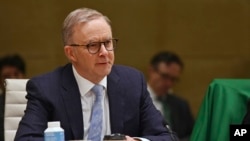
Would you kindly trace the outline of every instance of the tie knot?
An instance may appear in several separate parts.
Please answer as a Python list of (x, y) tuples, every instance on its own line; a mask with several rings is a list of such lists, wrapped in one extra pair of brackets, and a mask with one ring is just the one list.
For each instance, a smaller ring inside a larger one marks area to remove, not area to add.
[(92, 89), (92, 90), (97, 97), (103, 96), (102, 95), (103, 86), (99, 85), (95, 85)]

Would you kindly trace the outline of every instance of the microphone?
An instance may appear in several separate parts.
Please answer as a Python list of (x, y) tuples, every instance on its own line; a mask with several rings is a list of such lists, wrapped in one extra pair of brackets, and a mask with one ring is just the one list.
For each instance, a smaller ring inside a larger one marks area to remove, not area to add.
[(172, 141), (179, 141), (179, 140), (175, 132), (173, 132), (171, 128), (167, 123), (165, 127), (168, 129), (168, 130), (170, 134)]

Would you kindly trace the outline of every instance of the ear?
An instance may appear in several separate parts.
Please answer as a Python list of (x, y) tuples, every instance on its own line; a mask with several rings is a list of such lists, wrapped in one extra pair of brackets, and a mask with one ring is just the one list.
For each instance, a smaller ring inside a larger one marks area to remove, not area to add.
[(78, 61), (77, 60), (77, 58), (73, 47), (68, 46), (64, 46), (64, 52), (67, 58), (72, 62)]
[(153, 66), (149, 65), (148, 68), (148, 72), (150, 73), (154, 71), (154, 70)]
[(153, 66), (151, 65), (149, 65), (148, 68), (148, 77), (149, 81), (153, 81), (150, 79), (154, 79), (156, 72)]

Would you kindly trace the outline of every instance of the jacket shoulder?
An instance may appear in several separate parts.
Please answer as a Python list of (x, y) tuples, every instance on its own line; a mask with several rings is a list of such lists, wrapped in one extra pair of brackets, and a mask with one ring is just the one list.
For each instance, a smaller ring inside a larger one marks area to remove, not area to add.
[(35, 81), (42, 81), (44, 83), (48, 82), (53, 83), (53, 82), (56, 83), (57, 81), (57, 83), (61, 81), (62, 77), (64, 72), (67, 71), (71, 70), (72, 71), (71, 65), (69, 64), (67, 64), (67, 65), (59, 67), (49, 72), (38, 75), (31, 78), (30, 80)]
[(112, 72), (123, 73), (140, 73), (142, 72), (137, 69), (129, 66), (121, 65), (114, 65), (112, 69)]

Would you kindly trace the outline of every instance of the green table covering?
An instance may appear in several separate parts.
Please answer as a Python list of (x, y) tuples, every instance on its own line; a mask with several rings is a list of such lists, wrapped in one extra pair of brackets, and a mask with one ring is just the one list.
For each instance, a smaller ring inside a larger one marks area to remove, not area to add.
[(191, 137), (191, 141), (229, 141), (230, 124), (241, 124), (244, 117), (247, 112), (247, 105), (250, 98), (250, 79), (216, 79), (211, 82), (208, 88), (200, 108)]

